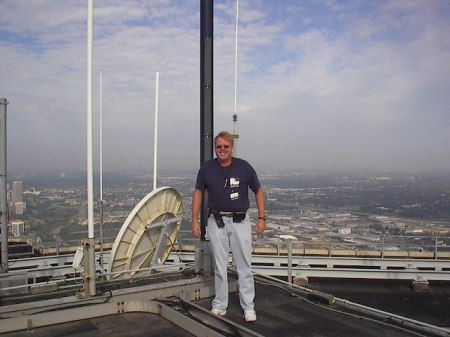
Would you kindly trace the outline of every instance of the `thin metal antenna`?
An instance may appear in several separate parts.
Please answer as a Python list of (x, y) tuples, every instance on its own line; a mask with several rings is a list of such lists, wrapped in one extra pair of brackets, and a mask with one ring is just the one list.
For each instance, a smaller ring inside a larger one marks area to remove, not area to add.
[(236, 11), (235, 38), (235, 82), (234, 103), (233, 126), (233, 132), (234, 144), (233, 155), (236, 155), (237, 151), (237, 140), (240, 136), (236, 133), (237, 115), (237, 88), (238, 66), (238, 37), (239, 15), (239, 0), (236, 0)]
[(100, 161), (99, 165), (100, 175), (100, 198), (99, 202), (100, 210), (100, 219), (99, 223), (100, 227), (100, 262), (102, 273), (104, 269), (103, 256), (103, 234), (104, 216), (103, 211), (104, 207), (103, 202), (103, 155), (102, 151), (103, 145), (103, 92), (102, 88), (103, 86), (102, 81), (103, 73), (101, 68), (100, 70), (100, 96), (99, 100), (100, 120), (99, 119), (100, 137), (99, 141), (100, 147), (100, 152), (99, 150), (100, 157), (99, 161)]
[(239, 6), (239, 0), (236, 0), (236, 8), (235, 37), (235, 83), (234, 102), (234, 113), (237, 114), (237, 83), (238, 53), (238, 26)]
[(158, 117), (159, 101), (159, 72), (156, 72), (156, 79), (155, 100), (155, 124), (154, 129), (155, 127), (154, 136), (154, 159), (153, 164), (154, 162), (153, 175), (153, 189), (154, 191), (157, 187), (157, 151), (158, 129)]
[(99, 100), (100, 120), (99, 119), (100, 137), (99, 141), (100, 147), (100, 152), (99, 150), (100, 157), (100, 161), (99, 165), (100, 169), (100, 201), (103, 201), (103, 196), (102, 192), (103, 188), (103, 178), (102, 180), (103, 174), (103, 157), (102, 150), (103, 144), (102, 140), (103, 136), (103, 131), (102, 133), (103, 128), (102, 123), (103, 125), (103, 102), (102, 81), (103, 73), (101, 68), (100, 70), (100, 86), (99, 91), (100, 95)]

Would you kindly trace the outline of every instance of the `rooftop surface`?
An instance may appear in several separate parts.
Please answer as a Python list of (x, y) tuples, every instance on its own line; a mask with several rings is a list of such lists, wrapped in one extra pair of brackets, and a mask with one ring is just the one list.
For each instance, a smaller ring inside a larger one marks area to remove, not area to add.
[[(285, 282), (266, 277), (256, 276), (256, 294), (255, 303), (258, 319), (255, 323), (245, 323), (237, 292), (231, 292), (228, 313), (223, 319), (210, 315), (211, 296), (202, 296), (194, 300), (185, 300), (172, 296), (165, 296), (165, 287), (170, 288), (173, 281), (169, 277), (151, 281), (160, 288), (161, 297), (154, 299), (163, 306), (167, 305), (181, 315), (172, 322), (161, 314), (142, 312), (125, 312), (79, 320), (70, 321), (60, 324), (2, 334), (2, 336), (52, 336), (166, 336), (328, 336), (450, 336), (450, 304), (450, 284), (446, 282), (431, 282), (428, 290), (418, 291), (412, 288), (410, 282), (400, 281), (325, 279), (312, 279), (307, 288), (289, 285)], [(211, 286), (211, 278), (197, 284), (199, 292)], [(193, 324), (200, 323), (205, 329), (193, 333), (186, 331)], [(108, 298), (101, 297), (102, 303), (120, 301), (113, 296)], [(85, 305), (85, 310), (92, 310), (93, 315), (100, 307)], [(395, 315), (400, 315), (410, 319), (406, 324)], [(425, 322), (419, 327), (414, 325), (415, 321)], [(184, 273), (182, 277), (193, 278), (192, 274)], [(311, 296), (314, 290), (320, 296)], [(230, 281), (234, 281), (234, 276), (231, 272)], [(433, 325), (431, 329), (427, 329), (427, 324)], [(146, 296), (144, 291), (141, 296)]]

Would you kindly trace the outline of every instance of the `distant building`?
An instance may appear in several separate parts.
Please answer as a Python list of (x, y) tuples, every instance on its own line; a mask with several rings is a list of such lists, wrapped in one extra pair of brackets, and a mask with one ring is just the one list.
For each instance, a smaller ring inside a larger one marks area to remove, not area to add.
[(24, 202), (15, 202), (13, 206), (13, 214), (17, 215), (21, 215), (25, 213), (26, 211), (26, 203)]
[(13, 181), (12, 191), (8, 192), (7, 199), (9, 203), (9, 207), (11, 211), (12, 214), (16, 215), (20, 215), (24, 213), (26, 209), (26, 205), (24, 201), (23, 194), (23, 185), (22, 181)]
[(338, 233), (343, 235), (347, 235), (351, 234), (352, 231), (350, 227), (349, 229), (348, 227), (346, 228), (340, 228), (338, 229)]
[(71, 198), (69, 199), (67, 199), (63, 202), (67, 205), (74, 206), (80, 203), (75, 199)]
[(32, 187), (32, 188), (29, 189), (23, 192), (23, 194), (33, 195), (36, 196), (40, 195), (41, 192), (36, 190), (36, 189)]
[(12, 221), (10, 225), (9, 224), (11, 234), (15, 237), (17, 237), (23, 235), (25, 230), (24, 222), (22, 221)]
[(7, 190), (7, 201), (8, 207), (11, 207), (12, 205), (12, 192), (9, 188), (9, 184)]
[(12, 202), (13, 206), (14, 204), (19, 202), (23, 202), (23, 182), (21, 181), (15, 181), (13, 183), (12, 198)]

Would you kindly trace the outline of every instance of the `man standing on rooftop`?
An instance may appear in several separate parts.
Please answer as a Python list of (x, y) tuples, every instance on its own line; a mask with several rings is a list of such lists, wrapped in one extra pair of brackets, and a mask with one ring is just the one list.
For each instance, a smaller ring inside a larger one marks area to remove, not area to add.
[(250, 189), (254, 193), (259, 214), (256, 229), (256, 233), (263, 233), (266, 228), (264, 193), (256, 173), (252, 166), (246, 161), (232, 156), (234, 143), (233, 135), (223, 130), (214, 139), (214, 143), (216, 158), (204, 163), (198, 173), (192, 204), (192, 231), (195, 237), (201, 237), (201, 231), (198, 218), (204, 192), (208, 192), (208, 215), (207, 232), (214, 261), (215, 273), (215, 297), (212, 302), (212, 313), (221, 316), (225, 316), (228, 305), (228, 284), (227, 273), (229, 248), (231, 248), (238, 276), (240, 304), (244, 311), (244, 317), (247, 322), (252, 322), (257, 319), (254, 307), (255, 288), (251, 265), (252, 239), (252, 228), (247, 210), (250, 206), (248, 191)]

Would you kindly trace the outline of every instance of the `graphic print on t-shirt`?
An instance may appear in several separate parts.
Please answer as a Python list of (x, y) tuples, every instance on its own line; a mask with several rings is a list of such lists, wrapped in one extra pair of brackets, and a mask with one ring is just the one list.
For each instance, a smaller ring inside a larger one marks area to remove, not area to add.
[(238, 188), (239, 186), (239, 178), (230, 178), (230, 188)]

